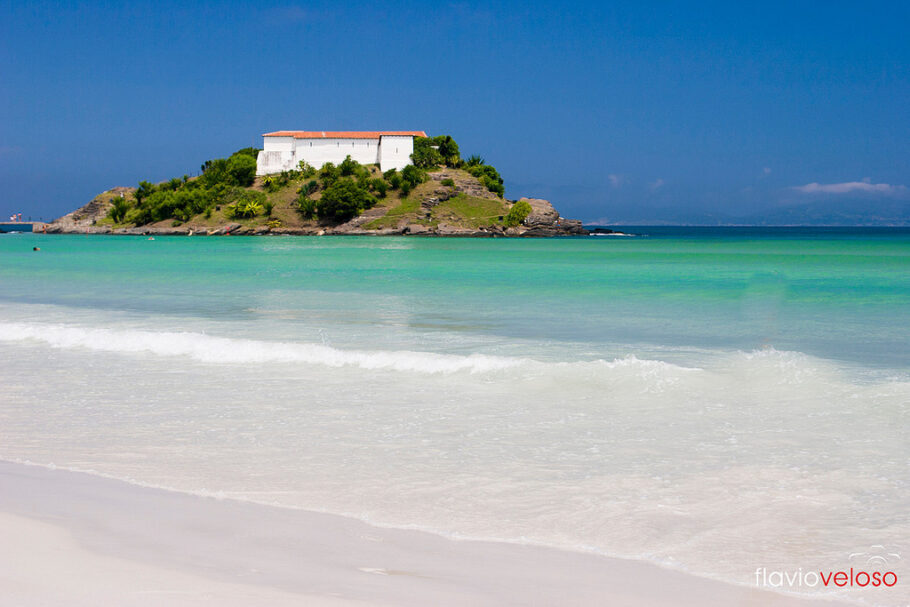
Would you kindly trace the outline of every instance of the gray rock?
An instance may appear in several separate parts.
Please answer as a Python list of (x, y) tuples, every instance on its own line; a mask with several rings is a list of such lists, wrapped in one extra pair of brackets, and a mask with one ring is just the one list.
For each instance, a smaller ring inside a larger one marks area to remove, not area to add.
[(454, 226), (446, 223), (440, 223), (437, 229), (436, 233), (441, 236), (470, 236), (474, 232), (472, 229), (458, 226)]
[(565, 233), (573, 235), (586, 235), (590, 233), (584, 228), (581, 220), (577, 220), (560, 218), (559, 223), (560, 226)]
[(232, 234), (242, 227), (240, 223), (231, 223), (209, 232), (208, 235), (221, 235)]
[(528, 227), (537, 226), (551, 226), (556, 224), (560, 218), (559, 214), (549, 201), (543, 199), (523, 198), (519, 200), (530, 203), (532, 210), (523, 223)]
[(402, 230), (402, 234), (415, 235), (428, 235), (432, 233), (432, 230), (427, 226), (419, 224), (410, 224)]

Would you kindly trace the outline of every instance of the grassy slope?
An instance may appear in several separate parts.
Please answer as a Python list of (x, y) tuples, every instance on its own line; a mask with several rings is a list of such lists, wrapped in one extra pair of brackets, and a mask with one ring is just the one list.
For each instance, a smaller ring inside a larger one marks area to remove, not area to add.
[(462, 225), (473, 228), (477, 228), (492, 225), (502, 225), (502, 219), (509, 211), (508, 205), (502, 200), (494, 200), (471, 197), (464, 194), (458, 194), (457, 196), (441, 203), (432, 209), (432, 219), (438, 223), (444, 222), (449, 224)]
[(401, 223), (416, 222), (420, 209), (420, 202), (415, 198), (410, 196), (403, 199), (399, 197), (393, 204), (387, 206), (388, 210), (385, 215), (363, 225), (363, 229), (373, 229), (392, 228), (396, 227)]
[[(420, 224), (435, 227), (442, 223), (476, 229), (480, 227), (503, 224), (501, 218), (509, 212), (510, 203), (500, 198), (482, 198), (461, 193), (432, 207), (428, 216), (421, 206), (421, 201), (433, 197), (437, 191), (442, 190), (455, 193), (451, 187), (443, 186), (437, 181), (431, 180), (416, 187), (407, 198), (390, 207), (386, 215), (363, 225), (367, 229), (394, 228), (407, 223)], [(464, 183), (477, 184), (477, 180), (465, 171), (448, 169), (447, 173), (455, 176), (457, 186)]]

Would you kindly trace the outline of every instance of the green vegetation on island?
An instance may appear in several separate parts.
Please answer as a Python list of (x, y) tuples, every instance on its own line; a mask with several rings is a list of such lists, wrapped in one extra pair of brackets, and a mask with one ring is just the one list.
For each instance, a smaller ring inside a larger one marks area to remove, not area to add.
[(505, 219), (505, 224), (510, 227), (514, 227), (520, 225), (529, 215), (532, 211), (532, 206), (526, 201), (520, 200), (513, 205)]
[[(327, 163), (318, 169), (301, 161), (296, 169), (256, 178), (257, 148), (244, 148), (225, 158), (210, 160), (201, 165), (199, 177), (192, 178), (187, 175), (156, 184), (142, 180), (130, 196), (121, 195), (110, 200), (110, 208), (103, 222), (114, 226), (143, 226), (164, 222), (174, 226), (189, 223), (208, 225), (224, 220), (249, 221), (264, 218), (276, 227), (297, 224), (283, 211), (292, 210), (302, 222), (316, 222), (322, 225), (340, 225), (378, 206), (386, 209), (389, 220), (414, 219), (426, 197), (419, 187), (431, 180), (431, 174), (446, 170), (458, 171), (475, 178), (479, 184), (501, 201), (491, 206), (485, 197), (480, 205), (475, 194), (448, 197), (442, 202), (453, 201), (436, 212), (449, 209), (448, 219), (466, 222), (473, 227), (483, 224), (498, 223), (502, 225), (510, 211), (504, 197), (503, 181), (497, 170), (477, 155), (462, 161), (458, 145), (450, 135), (416, 139), (411, 166), (381, 173), (376, 165), (361, 165), (349, 156), (339, 164)], [(454, 177), (444, 177), (436, 185), (456, 191), (457, 187)], [(371, 221), (373, 228), (388, 227), (391, 221)], [(432, 224), (434, 212), (419, 218), (423, 224)]]
[(294, 169), (263, 176), (256, 176), (258, 148), (244, 148), (227, 157), (204, 162), (197, 177), (186, 175), (158, 183), (141, 181), (136, 188), (118, 187), (101, 194), (85, 206), (57, 220), (50, 230), (105, 233), (306, 234), (328, 233), (343, 234), (532, 235), (549, 235), (583, 232), (579, 221), (562, 224), (562, 219), (547, 201), (523, 199), (515, 203), (504, 198), (504, 183), (498, 171), (477, 154), (462, 160), (458, 144), (450, 135), (415, 138), (412, 163), (400, 170), (381, 171), (378, 165), (361, 165), (349, 156), (340, 163), (313, 167), (302, 161)]

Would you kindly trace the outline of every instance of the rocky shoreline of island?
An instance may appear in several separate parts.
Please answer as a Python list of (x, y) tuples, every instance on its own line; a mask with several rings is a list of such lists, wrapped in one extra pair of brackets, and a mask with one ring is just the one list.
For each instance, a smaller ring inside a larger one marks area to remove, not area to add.
[[(112, 203), (105, 197), (131, 195), (133, 188), (115, 188), (95, 198), (88, 204), (41, 227), (40, 232), (48, 234), (82, 234), (140, 236), (322, 236), (336, 235), (357, 236), (403, 236), (488, 238), (493, 237), (523, 237), (534, 238), (576, 236), (585, 236), (590, 234), (580, 220), (563, 218), (548, 200), (533, 198), (522, 198), (511, 203), (523, 202), (529, 204), (530, 212), (518, 226), (506, 226), (496, 222), (475, 227), (442, 221), (434, 225), (405, 220), (394, 226), (374, 228), (365, 227), (371, 218), (368, 212), (340, 225), (327, 225), (316, 223), (308, 225), (278, 225), (245, 221), (224, 221), (217, 225), (209, 225), (192, 221), (178, 225), (166, 225), (166, 221), (156, 224), (122, 227), (105, 223)], [(431, 204), (439, 199), (429, 198)]]
[(481, 227), (475, 230), (454, 226), (427, 227), (419, 224), (407, 225), (401, 228), (390, 228), (371, 230), (359, 229), (341, 230), (333, 228), (291, 227), (247, 226), (237, 223), (231, 223), (212, 229), (194, 229), (185, 226), (167, 227), (145, 226), (129, 228), (112, 228), (107, 226), (67, 227), (49, 223), (42, 233), (51, 234), (81, 234), (139, 236), (327, 236), (335, 235), (354, 236), (406, 236), (487, 238), (492, 237), (529, 237), (587, 236), (590, 232), (581, 226), (580, 220), (564, 220), (563, 225), (529, 227), (523, 230), (515, 228), (502, 228), (498, 226)]

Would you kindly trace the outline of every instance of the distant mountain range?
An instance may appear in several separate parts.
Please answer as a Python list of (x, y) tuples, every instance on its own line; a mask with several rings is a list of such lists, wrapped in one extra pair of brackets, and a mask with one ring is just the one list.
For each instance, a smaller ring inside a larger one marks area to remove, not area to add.
[(702, 225), (711, 226), (734, 225), (780, 226), (910, 226), (910, 199), (885, 199), (873, 200), (856, 198), (839, 200), (828, 199), (775, 207), (748, 215), (741, 215), (713, 212), (683, 210), (676, 208), (643, 209), (639, 211), (618, 211), (608, 216), (609, 222), (591, 222), (609, 225)]

